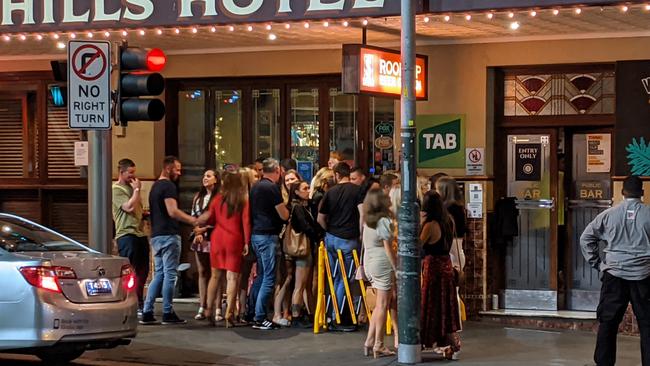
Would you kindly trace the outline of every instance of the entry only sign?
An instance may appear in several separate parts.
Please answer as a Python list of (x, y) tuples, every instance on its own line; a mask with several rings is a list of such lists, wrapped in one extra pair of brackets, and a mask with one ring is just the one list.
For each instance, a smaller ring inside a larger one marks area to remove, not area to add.
[(73, 129), (90, 130), (111, 129), (111, 115), (110, 64), (111, 60), (110, 53), (110, 42), (70, 41), (68, 45), (68, 113), (69, 127)]

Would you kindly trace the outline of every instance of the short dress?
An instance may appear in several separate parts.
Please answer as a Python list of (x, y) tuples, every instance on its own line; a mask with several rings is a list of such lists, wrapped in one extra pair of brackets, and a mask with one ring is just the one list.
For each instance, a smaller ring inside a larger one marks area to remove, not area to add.
[(210, 206), (211, 217), (207, 224), (215, 226), (211, 238), (210, 257), (211, 267), (215, 269), (226, 270), (231, 272), (240, 273), (243, 259), (243, 251), (244, 245), (250, 243), (251, 234), (249, 212), (249, 202), (247, 201), (242, 211), (234, 213), (231, 217), (228, 217), (228, 209), (226, 203), (222, 204), (223, 197), (220, 193), (212, 202)]
[(379, 290), (390, 291), (393, 286), (394, 271), (388, 256), (387, 256), (383, 242), (385, 240), (392, 243), (393, 233), (392, 220), (385, 217), (379, 220), (375, 229), (371, 228), (364, 224), (363, 234), (364, 258), (364, 268), (366, 275), (374, 288)]

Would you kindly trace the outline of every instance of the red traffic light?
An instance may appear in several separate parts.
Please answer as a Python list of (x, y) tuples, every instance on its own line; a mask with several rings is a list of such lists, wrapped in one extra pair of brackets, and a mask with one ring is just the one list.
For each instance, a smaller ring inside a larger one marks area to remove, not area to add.
[(163, 70), (166, 64), (167, 58), (163, 51), (157, 48), (155, 48), (148, 51), (146, 57), (147, 70), (154, 72), (158, 72)]

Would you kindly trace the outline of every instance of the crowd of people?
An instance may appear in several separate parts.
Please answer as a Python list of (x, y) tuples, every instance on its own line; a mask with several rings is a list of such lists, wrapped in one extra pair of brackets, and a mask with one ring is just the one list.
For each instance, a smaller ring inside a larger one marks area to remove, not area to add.
[[(154, 311), (155, 298), (163, 295), (162, 324), (186, 323), (173, 310), (173, 296), (181, 250), (181, 222), (194, 227), (190, 239), (198, 274), (199, 306), (195, 319), (213, 325), (224, 323), (225, 327), (249, 324), (255, 329), (270, 330), (286, 327), (312, 327), (317, 294), (318, 247), (324, 242), (332, 272), (334, 290), (328, 311), (329, 329), (335, 331), (354, 331), (350, 302), (346, 301), (346, 289), (340, 265), (346, 267), (349, 284), (360, 278), (370, 283), (375, 300), (371, 314), (360, 314), (368, 323), (368, 334), (363, 347), (364, 355), (378, 357), (394, 355), (395, 351), (384, 344), (386, 321), (390, 312), (394, 332), (394, 348), (398, 347), (396, 315), (397, 219), (400, 203), (400, 176), (398, 172), (387, 172), (378, 177), (369, 176), (362, 168), (353, 168), (333, 155), (328, 166), (319, 170), (310, 181), (305, 181), (297, 171), (294, 159), (259, 159), (250, 167), (223, 171), (206, 170), (192, 202), (190, 215), (179, 209), (176, 182), (181, 174), (181, 161), (171, 156), (164, 159), (162, 172), (151, 188), (149, 202), (154, 273), (145, 298), (144, 285), (148, 274), (149, 244), (142, 228), (141, 182), (136, 178), (134, 162), (128, 159), (120, 160), (118, 181), (113, 185), (113, 209), (119, 253), (130, 259), (138, 275), (138, 292), (141, 324), (158, 324)], [(418, 199), (421, 210), (420, 241), (422, 250), (421, 335), (423, 348), (433, 348), (447, 358), (456, 358), (460, 349), (461, 314), (459, 310), (458, 283), (464, 264), (462, 239), (465, 235), (465, 213), (462, 195), (455, 180), (443, 174), (437, 174), (430, 178), (418, 178)], [(355, 274), (354, 251), (361, 253), (361, 264)]]

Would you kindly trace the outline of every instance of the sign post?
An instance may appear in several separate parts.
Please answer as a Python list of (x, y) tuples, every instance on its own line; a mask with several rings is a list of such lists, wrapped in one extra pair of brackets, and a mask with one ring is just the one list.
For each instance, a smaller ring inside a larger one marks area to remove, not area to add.
[(415, 364), (421, 362), (420, 319), (420, 250), (418, 241), (419, 223), (419, 210), (416, 201), (416, 193), (418, 188), (416, 178), (416, 145), (417, 133), (415, 124), (416, 110), (416, 74), (415, 33), (415, 14), (414, 1), (401, 1), (401, 8), (402, 29), (401, 34), (401, 129), (402, 153), (401, 165), (402, 181), (402, 200), (399, 212), (399, 219), (397, 285), (398, 326), (399, 338), (398, 364)]
[(88, 185), (89, 243), (90, 247), (104, 253), (108, 253), (112, 235), (111, 192), (112, 172), (111, 165), (112, 159), (111, 136), (111, 61), (110, 42), (101, 42), (70, 41), (68, 47), (68, 79), (69, 83), (68, 92), (68, 107), (69, 127), (73, 129), (88, 130), (89, 150), (88, 173)]

